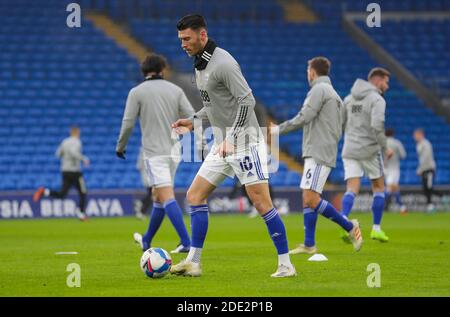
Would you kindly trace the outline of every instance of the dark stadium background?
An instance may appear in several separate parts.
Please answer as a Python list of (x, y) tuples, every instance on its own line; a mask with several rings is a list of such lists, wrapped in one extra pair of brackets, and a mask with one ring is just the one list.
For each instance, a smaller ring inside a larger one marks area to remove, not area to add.
[[(407, 148), (407, 159), (401, 163), (401, 183), (405, 202), (411, 210), (425, 210), (425, 201), (420, 192), (420, 178), (416, 175), (417, 159), (412, 133), (415, 128), (424, 128), (428, 138), (433, 143), (437, 169), (435, 180), (438, 188), (448, 192), (450, 187), (450, 0), (361, 1), (357, 0), (286, 1), (266, 0), (179, 1), (169, 0), (75, 0), (81, 7), (81, 28), (66, 26), (68, 1), (50, 0), (46, 1), (2, 0), (0, 4), (1, 27), (0, 32), (0, 218), (14, 218), (68, 216), (74, 215), (76, 195), (65, 201), (44, 201), (38, 204), (31, 201), (32, 192), (39, 186), (60, 187), (59, 162), (54, 155), (58, 143), (67, 136), (71, 125), (77, 125), (81, 128), (85, 154), (91, 159), (91, 166), (84, 170), (89, 200), (87, 213), (94, 216), (132, 215), (134, 201), (144, 192), (135, 166), (141, 134), (137, 125), (129, 144), (125, 161), (115, 159), (115, 147), (128, 90), (142, 80), (138, 64), (149, 51), (167, 56), (171, 70), (168, 79), (183, 87), (195, 108), (200, 109), (200, 100), (192, 79), (193, 63), (181, 49), (175, 26), (177, 20), (185, 14), (196, 12), (206, 16), (210, 36), (237, 58), (258, 102), (258, 107), (272, 119), (280, 122), (296, 115), (309, 87), (306, 78), (306, 61), (320, 54), (332, 61), (331, 80), (343, 99), (356, 78), (365, 78), (372, 67), (385, 66), (392, 72), (391, 87), (386, 95), (387, 107), (386, 127), (395, 128), (397, 136)], [(281, 160), (279, 171), (271, 175), (270, 181), (275, 190), (276, 204), (288, 204), (291, 211), (301, 211), (298, 185), (301, 177), (301, 130), (280, 138)], [(229, 199), (228, 195), (235, 180), (227, 179), (210, 203), (212, 212), (246, 212), (247, 203), (240, 198)], [(340, 208), (340, 194), (344, 192), (342, 161), (339, 155), (337, 168), (331, 174), (325, 195)], [(175, 182), (180, 201), (201, 164), (183, 162), (179, 168)], [(371, 2), (380, 3), (382, 26), (371, 28), (366, 25), (367, 5)], [(362, 194), (356, 202), (356, 209), (369, 210), (371, 195)], [(437, 209), (442, 208), (440, 200), (436, 198)]]

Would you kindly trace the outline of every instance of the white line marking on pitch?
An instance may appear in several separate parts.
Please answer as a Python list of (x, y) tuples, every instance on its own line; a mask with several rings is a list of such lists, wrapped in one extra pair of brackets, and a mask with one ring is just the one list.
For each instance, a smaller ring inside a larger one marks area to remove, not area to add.
[(79, 253), (77, 252), (55, 252), (55, 255), (76, 255)]

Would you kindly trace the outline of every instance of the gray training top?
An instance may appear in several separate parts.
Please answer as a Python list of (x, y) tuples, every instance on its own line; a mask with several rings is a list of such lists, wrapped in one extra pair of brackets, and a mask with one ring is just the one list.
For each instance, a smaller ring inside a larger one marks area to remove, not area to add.
[(82, 154), (82, 143), (80, 139), (76, 137), (71, 136), (63, 140), (57, 149), (55, 154), (61, 161), (61, 172), (81, 172), (81, 166), (80, 162), (88, 158)]
[[(192, 117), (195, 118), (208, 119), (212, 127), (219, 129), (214, 134), (214, 142), (217, 146), (225, 139), (232, 144), (237, 144), (238, 150), (245, 148), (249, 144), (255, 144), (264, 140), (254, 111), (255, 101), (251, 90), (241, 71), (239, 64), (228, 52), (223, 49), (216, 47), (205, 69), (201, 70), (195, 70), (196, 80), (197, 86), (200, 92), (204, 107)], [(241, 136), (248, 135), (248, 142)]]
[(436, 164), (434, 159), (433, 150), (431, 143), (426, 139), (424, 137), (424, 139), (416, 144), (416, 149), (418, 156), (419, 161), (419, 165), (417, 169), (417, 172), (421, 174), (425, 171), (432, 170), (434, 171), (436, 168)]
[(391, 149), (393, 152), (393, 154), (391, 158), (386, 160), (385, 167), (385, 169), (390, 170), (396, 170), (400, 168), (400, 160), (402, 160), (406, 158), (406, 152), (402, 143), (397, 139), (393, 137), (387, 137), (387, 148)]
[(303, 158), (311, 157), (318, 164), (335, 167), (336, 162), (338, 142), (342, 134), (343, 125), (344, 109), (341, 98), (334, 89), (328, 76), (320, 76), (311, 83), (311, 88), (306, 97), (303, 106), (297, 116), (279, 125), (280, 134), (287, 133), (296, 129), (303, 128), (302, 154)]
[(362, 79), (357, 79), (354, 84), (351, 90), (351, 94), (344, 99), (344, 104), (346, 111), (346, 118), (344, 142), (342, 153), (342, 158), (354, 159), (358, 160), (369, 159), (376, 155), (380, 150), (384, 153), (386, 149), (386, 139), (384, 125), (386, 103), (379, 90), (372, 84)]
[(178, 137), (172, 130), (171, 124), (181, 118), (185, 118), (190, 116), (195, 112), (192, 107), (182, 89), (174, 84), (163, 79), (147, 80), (130, 90), (127, 100), (121, 128), (119, 137), (117, 142), (116, 151), (122, 152), (126, 149), (127, 143), (130, 136), (136, 120), (139, 116), (142, 138), (142, 143), (145, 157), (166, 156), (171, 156), (173, 147), (178, 141)]

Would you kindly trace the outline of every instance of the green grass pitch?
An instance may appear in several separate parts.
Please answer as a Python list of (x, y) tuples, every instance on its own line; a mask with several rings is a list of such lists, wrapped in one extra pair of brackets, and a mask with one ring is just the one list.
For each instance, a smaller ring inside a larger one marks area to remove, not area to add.
[[(86, 224), (74, 219), (0, 220), (0, 296), (215, 296), (219, 297), (236, 296), (450, 296), (450, 213), (440, 213), (432, 215), (418, 214), (399, 215), (387, 213), (383, 219), (383, 228), (392, 240), (384, 244), (369, 239), (372, 215), (353, 213), (354, 217), (359, 219), (362, 225), (365, 242), (359, 254), (354, 252), (351, 245), (344, 244), (340, 239), (337, 225), (321, 217), (318, 222), (316, 238), (319, 251), (328, 257), (329, 262), (308, 262), (308, 255), (291, 256), (298, 273), (296, 278), (274, 279), (268, 276), (276, 270), (276, 253), (262, 219), (250, 219), (243, 215), (212, 215), (203, 256), (203, 277), (193, 278), (167, 275), (164, 279), (148, 279), (139, 268), (140, 252), (132, 240), (132, 232), (145, 231), (147, 223), (133, 218), (92, 218)], [(284, 218), (291, 248), (303, 240), (303, 221), (300, 214), (292, 214)], [(166, 218), (152, 245), (170, 250), (177, 245), (176, 233)], [(78, 263), (81, 268), (81, 288), (67, 288), (66, 279), (69, 274), (66, 270), (68, 263)], [(371, 272), (366, 271), (369, 263), (379, 263), (381, 270), (381, 288), (369, 288), (366, 281)], [(77, 251), (79, 255), (54, 255), (61, 251)], [(181, 260), (185, 255), (173, 255), (174, 262)]]

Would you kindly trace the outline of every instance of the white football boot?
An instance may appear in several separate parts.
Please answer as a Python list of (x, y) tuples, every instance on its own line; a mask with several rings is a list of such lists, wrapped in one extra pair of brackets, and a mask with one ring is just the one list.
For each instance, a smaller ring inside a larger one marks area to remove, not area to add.
[(289, 251), (289, 254), (313, 254), (317, 253), (317, 249), (315, 246), (309, 247), (308, 247), (303, 244), (299, 244), (297, 247)]
[(195, 277), (200, 277), (202, 273), (202, 269), (201, 268), (200, 263), (196, 263), (184, 260), (181, 261), (181, 262), (175, 265), (172, 265), (170, 272), (171, 274), (188, 276)]
[(353, 227), (349, 234), (350, 241), (352, 242), (354, 248), (357, 252), (361, 249), (363, 241), (362, 234), (358, 220), (354, 219), (352, 219), (351, 222), (353, 223)]
[(287, 266), (283, 264), (279, 265), (277, 270), (275, 273), (271, 274), (271, 277), (276, 278), (289, 277), (293, 277), (297, 275), (296, 271), (293, 265)]

